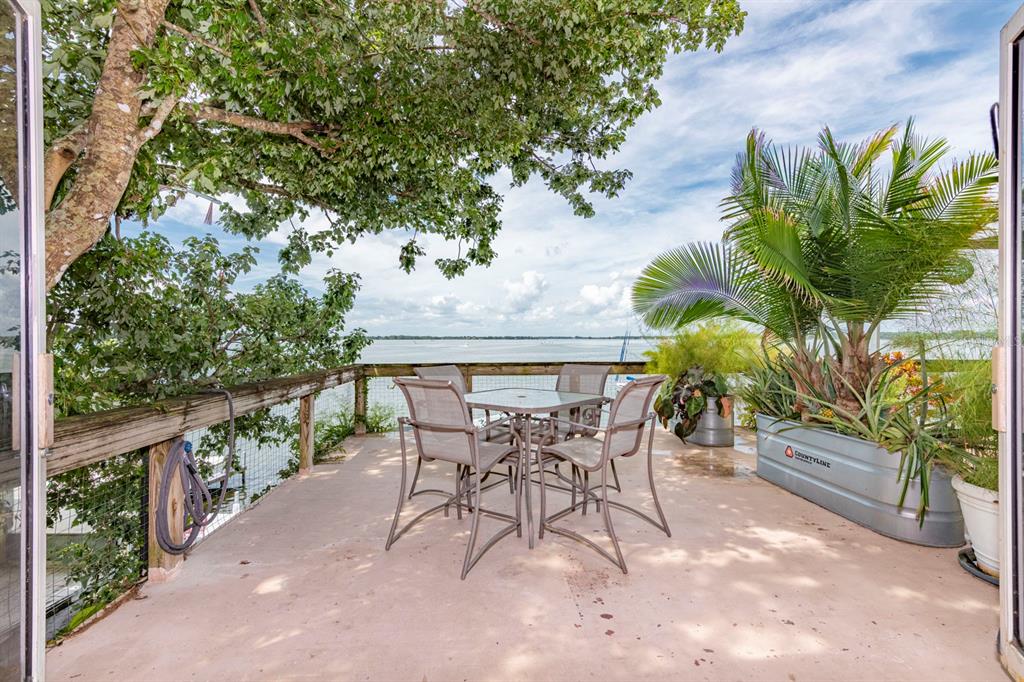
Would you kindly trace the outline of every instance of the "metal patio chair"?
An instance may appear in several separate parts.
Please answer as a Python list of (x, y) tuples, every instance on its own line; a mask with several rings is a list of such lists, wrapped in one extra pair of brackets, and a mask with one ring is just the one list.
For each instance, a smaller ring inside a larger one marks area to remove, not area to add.
[[(464, 375), (456, 364), (435, 365), (416, 367), (413, 371), (419, 379), (449, 381), (463, 395), (468, 391)], [(485, 411), (484, 421), (485, 428), (482, 434), (484, 440), (489, 441), (513, 443), (514, 439), (510, 421), (506, 419), (491, 420), (490, 411)], [(428, 459), (418, 458), (409, 495), (410, 500), (414, 495), (425, 494), (440, 494), (447, 495), (447, 492), (435, 489), (416, 490), (423, 461), (432, 461)], [(510, 465), (507, 474), (510, 492), (514, 492), (515, 479)]]
[[(600, 425), (602, 412), (600, 404), (578, 408), (562, 414), (556, 413), (552, 415), (561, 419), (543, 420), (541, 426), (537, 431), (539, 443), (544, 444), (567, 440), (579, 436), (593, 436), (596, 432), (593, 428)], [(608, 376), (611, 369), (611, 365), (599, 365), (566, 363), (560, 370), (556, 384), (556, 390), (561, 391), (599, 395), (604, 395)], [(575, 485), (579, 473), (574, 468), (571, 482), (560, 472), (556, 462), (554, 474), (561, 480), (570, 485)], [(611, 471), (614, 483), (612, 488), (621, 493), (621, 486), (614, 460), (611, 464)], [(559, 420), (564, 420), (585, 426), (570, 426)]]
[[(516, 443), (506, 444), (487, 442), (481, 438), (482, 430), (473, 420), (462, 393), (451, 381), (395, 378), (395, 382), (406, 398), (410, 416), (399, 419), (399, 429), (402, 457), (402, 475), (397, 507), (386, 544), (386, 551), (413, 526), (428, 516), (442, 510), (446, 512), (451, 504), (455, 504), (460, 520), (464, 497), (467, 509), (472, 513), (472, 524), (461, 576), (462, 580), (484, 553), (503, 537), (514, 531), (521, 533), (521, 508), (522, 486), (517, 486), (514, 516), (485, 509), (481, 506), (482, 480), (499, 463), (513, 463), (518, 472), (522, 450)], [(405, 500), (408, 463), (406, 427), (411, 429), (418, 459), (445, 461), (456, 464), (456, 491), (443, 502), (419, 514), (398, 531), (398, 524)], [(510, 521), (484, 544), (477, 554), (473, 555), (481, 514)]]
[[(671, 537), (671, 532), (657, 496), (653, 474), (653, 438), (656, 416), (650, 409), (652, 401), (665, 380), (664, 376), (656, 375), (633, 380), (623, 387), (608, 409), (608, 423), (604, 428), (571, 421), (564, 425), (594, 431), (594, 435), (582, 436), (541, 446), (540, 453), (542, 471), (546, 460), (566, 462), (587, 474), (600, 473), (600, 498), (589, 488), (589, 476), (585, 479), (582, 501), (577, 502), (575, 492), (570, 506), (548, 517), (546, 513), (546, 487), (543, 476), (540, 477), (541, 495), (539, 536), (543, 538), (545, 530), (571, 538), (589, 546), (627, 573), (627, 569), (612, 522), (610, 509), (614, 508), (629, 512), (643, 519)], [(647, 431), (647, 470), (651, 493), (660, 523), (637, 509), (608, 499), (608, 474), (611, 462), (616, 458), (633, 456), (641, 449), (645, 427)], [(604, 524), (614, 549), (614, 556), (591, 540), (571, 530), (554, 525), (554, 521), (571, 513), (581, 506), (585, 509), (591, 498), (597, 502), (598, 511), (603, 513)]]

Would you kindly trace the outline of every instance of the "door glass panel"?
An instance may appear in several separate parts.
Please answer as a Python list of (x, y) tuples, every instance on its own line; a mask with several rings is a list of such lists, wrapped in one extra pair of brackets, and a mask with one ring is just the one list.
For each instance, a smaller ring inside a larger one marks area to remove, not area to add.
[(20, 679), (21, 644), (20, 627), (22, 619), (20, 541), (21, 494), (20, 487), (21, 460), (19, 430), (15, 422), (24, 412), (17, 402), (22, 394), (17, 387), (17, 369), (21, 340), (21, 289), (22, 223), (18, 205), (19, 141), (18, 131), (17, 70), (18, 65), (16, 35), (19, 22), (8, 0), (0, 0), (0, 680)]

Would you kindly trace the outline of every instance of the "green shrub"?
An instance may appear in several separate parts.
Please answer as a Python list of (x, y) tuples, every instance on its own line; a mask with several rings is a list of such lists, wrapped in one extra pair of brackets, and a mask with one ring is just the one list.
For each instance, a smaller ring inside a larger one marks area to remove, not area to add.
[(711, 322), (701, 325), (695, 325), (681, 329), (675, 335), (660, 342), (655, 349), (644, 352), (648, 361), (647, 371), (651, 373), (664, 374), (674, 379), (684, 375), (691, 367), (700, 366), (709, 374), (722, 375), (733, 375), (742, 373), (754, 366), (759, 346), (759, 336), (745, 326), (731, 322)]
[[(355, 434), (355, 420), (351, 408), (343, 408), (323, 419), (318, 419), (314, 431), (314, 464), (324, 461), (333, 454), (340, 451), (345, 440)], [(367, 433), (383, 433), (394, 430), (397, 426), (396, 418), (394, 409), (387, 405), (375, 404), (368, 407), (365, 422)]]

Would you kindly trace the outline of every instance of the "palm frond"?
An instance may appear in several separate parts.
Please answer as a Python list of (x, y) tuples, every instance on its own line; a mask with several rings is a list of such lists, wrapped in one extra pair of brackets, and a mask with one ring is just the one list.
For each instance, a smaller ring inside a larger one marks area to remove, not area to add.
[(729, 317), (766, 326), (770, 324), (755, 281), (750, 276), (750, 265), (729, 247), (720, 243), (694, 242), (661, 254), (648, 265), (634, 284), (632, 294), (633, 309), (653, 328), (673, 328), (695, 321), (717, 317)]

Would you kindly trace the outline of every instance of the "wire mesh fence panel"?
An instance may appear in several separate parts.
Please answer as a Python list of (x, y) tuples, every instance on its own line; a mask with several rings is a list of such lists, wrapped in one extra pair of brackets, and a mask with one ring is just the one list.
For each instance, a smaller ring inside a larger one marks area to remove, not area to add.
[(202, 530), (197, 543), (201, 542), (220, 527), (245, 510), (270, 490), (298, 471), (298, 400), (278, 404), (263, 413), (255, 415), (261, 420), (260, 434), (252, 434), (253, 425), (237, 420), (234, 460), (228, 473), (226, 466), (229, 452), (226, 435), (227, 422), (212, 427), (187, 433), (185, 439), (193, 444), (204, 478), (209, 482), (214, 501), (221, 499), (224, 476), (228, 476), (220, 509), (213, 521)]
[(0, 643), (16, 640), (19, 635), (22, 610), (20, 589), (21, 585), (20, 556), (21, 506), (20, 468), (10, 467), (11, 464), (20, 464), (20, 460), (12, 458), (6, 461), (3, 475), (0, 475), (0, 522), (2, 526), (0, 537), (0, 598)]
[(407, 406), (403, 395), (394, 383), (394, 377), (369, 377), (367, 381), (367, 406), (377, 406), (381, 409), (389, 410), (397, 417), (409, 417)]
[(145, 575), (146, 559), (144, 555), (147, 502), (146, 452), (137, 451), (57, 475), (47, 480), (47, 574), (46, 587), (47, 637), (51, 638), (63, 631), (71, 629), (100, 605), (109, 602)]

